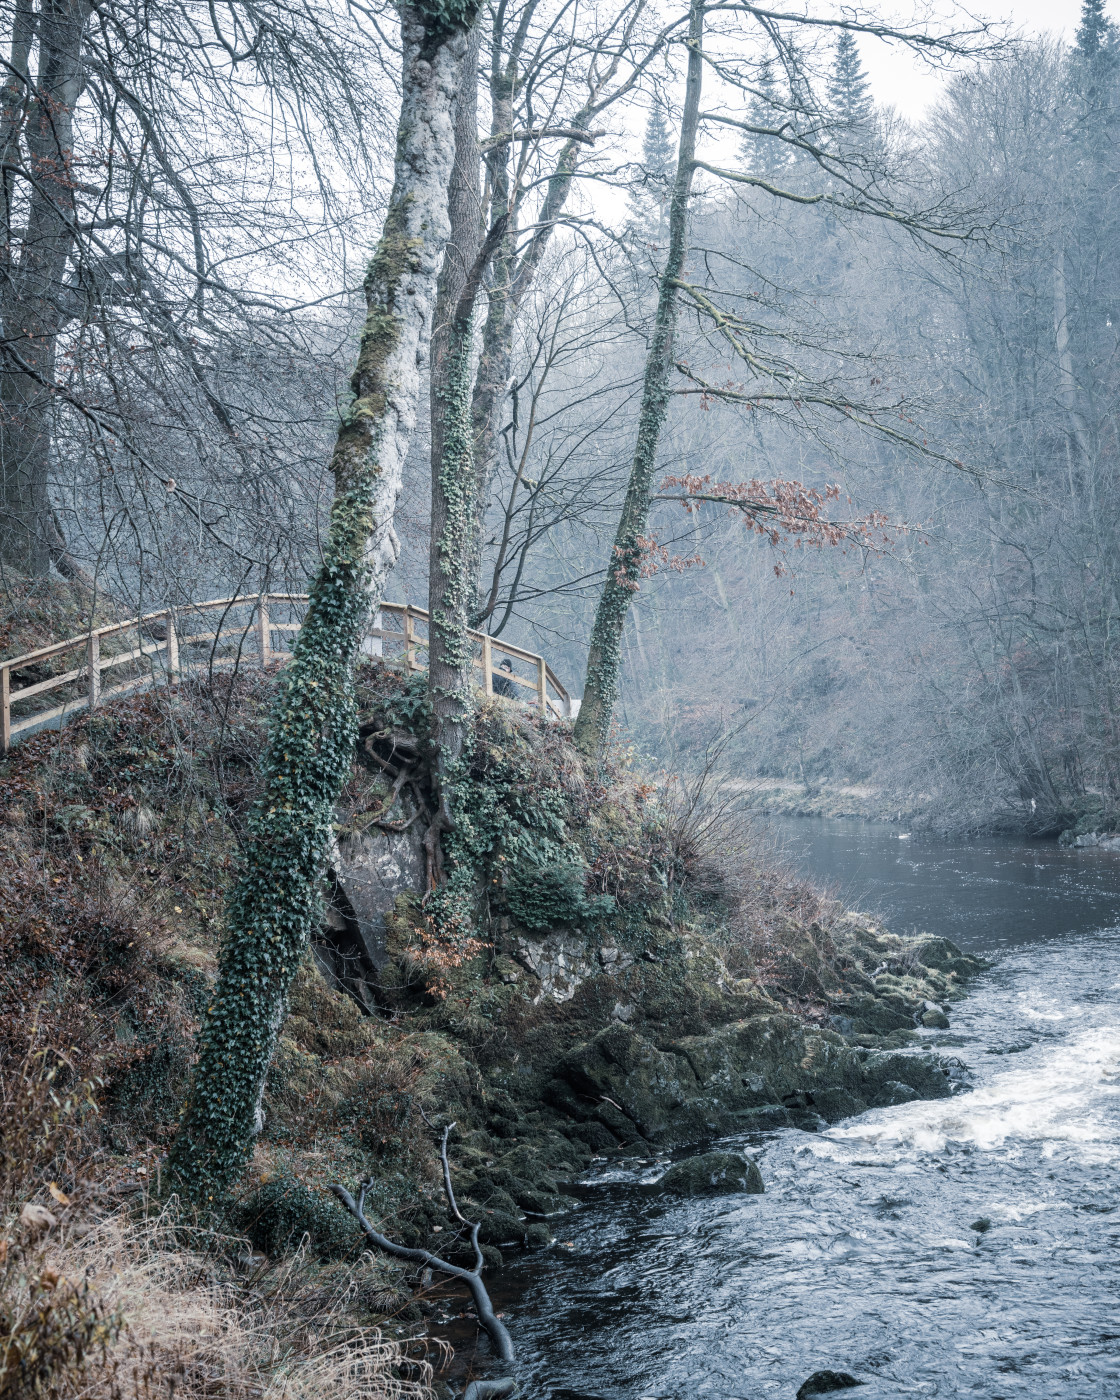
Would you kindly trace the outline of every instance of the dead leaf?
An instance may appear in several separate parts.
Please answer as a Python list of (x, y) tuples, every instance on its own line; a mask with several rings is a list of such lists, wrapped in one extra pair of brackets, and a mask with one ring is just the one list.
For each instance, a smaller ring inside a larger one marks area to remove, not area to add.
[(57, 1223), (56, 1217), (44, 1206), (34, 1203), (28, 1202), (23, 1207), (20, 1214), (20, 1219), (25, 1228), (37, 1233), (53, 1228)]
[(57, 1183), (52, 1181), (48, 1185), (49, 1193), (56, 1202), (64, 1206), (69, 1206), (71, 1202), (70, 1198), (58, 1187)]

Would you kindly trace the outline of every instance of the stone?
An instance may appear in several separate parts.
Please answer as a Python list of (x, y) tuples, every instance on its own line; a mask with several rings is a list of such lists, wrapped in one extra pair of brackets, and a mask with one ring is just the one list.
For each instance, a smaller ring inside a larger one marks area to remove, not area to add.
[(539, 1248), (548, 1246), (552, 1241), (552, 1237), (548, 1228), (543, 1224), (538, 1222), (527, 1225), (524, 1232), (524, 1242), (527, 1248)]
[[(492, 1246), (516, 1245), (520, 1243), (526, 1234), (526, 1227), (521, 1217), (498, 1210), (487, 1210), (473, 1213), (480, 1226), (479, 1236), (481, 1241)], [(471, 1218), (472, 1212), (464, 1211)]]
[(909, 1097), (946, 1098), (952, 1090), (944, 1066), (934, 1056), (884, 1051), (871, 1055), (849, 1044), (837, 1032), (809, 1027), (791, 1015), (780, 1013), (752, 1016), (704, 1034), (657, 1044), (619, 1020), (564, 1055), (543, 1092), (550, 1105), (582, 1125), (577, 1135), (595, 1150), (611, 1150), (603, 1135), (590, 1130), (589, 1120), (598, 1120), (613, 1142), (665, 1146), (698, 1142), (744, 1130), (756, 1109), (760, 1118), (781, 1120), (786, 1113), (796, 1125), (815, 1129), (882, 1103), (906, 1102)]
[(897, 1053), (888, 1053), (869, 1057), (864, 1068), (869, 1092), (876, 1093), (888, 1082), (896, 1082), (907, 1085), (915, 1091), (916, 1097), (927, 1099), (945, 1098), (951, 1095), (950, 1079), (944, 1066), (930, 1057)]
[(386, 960), (385, 916), (392, 908), (398, 896), (407, 891), (424, 891), (426, 871), (421, 824), (415, 822), (405, 833), (393, 833), (374, 828), (340, 839), (332, 863), (337, 886), (355, 926), (355, 933), (365, 957), (374, 969), (380, 970)]
[(812, 1106), (827, 1122), (832, 1123), (864, 1112), (868, 1107), (868, 1103), (838, 1085), (812, 1091)]
[(921, 1022), (924, 1027), (932, 1029), (940, 1029), (945, 1030), (950, 1028), (950, 1021), (947, 1015), (939, 1008), (924, 1011), (921, 1017)]
[(764, 1192), (763, 1178), (757, 1163), (736, 1153), (710, 1152), (675, 1162), (656, 1183), (662, 1193), (687, 1196), (738, 1194), (760, 1194)]
[(873, 1107), (893, 1107), (917, 1100), (920, 1096), (910, 1085), (897, 1081), (886, 1081), (880, 1088), (873, 1101)]
[(809, 1400), (813, 1397), (846, 1389), (862, 1386), (866, 1384), (847, 1373), (830, 1370), (821, 1370), (814, 1373), (803, 1382), (796, 1395), (796, 1400)]
[(561, 1003), (571, 999), (582, 982), (594, 974), (595, 970), (584, 938), (562, 934), (550, 934), (538, 939), (519, 937), (513, 954), (514, 960), (540, 980), (541, 990), (532, 1000), (536, 1005), (547, 997)]

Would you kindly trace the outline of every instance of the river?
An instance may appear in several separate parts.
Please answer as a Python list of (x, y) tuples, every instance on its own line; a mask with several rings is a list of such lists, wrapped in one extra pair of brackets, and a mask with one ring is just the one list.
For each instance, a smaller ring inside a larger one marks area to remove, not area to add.
[(974, 1088), (955, 1099), (875, 1110), (818, 1134), (787, 1130), (725, 1141), (756, 1156), (767, 1184), (765, 1195), (671, 1202), (648, 1191), (665, 1162), (629, 1161), (591, 1175), (573, 1212), (553, 1222), (558, 1246), (510, 1263), (495, 1286), (519, 1349), (522, 1394), (563, 1400), (794, 1397), (800, 1382), (817, 1369), (845, 1370), (866, 1383), (853, 1397), (964, 1396), (996, 1400), (1103, 1400), (1120, 1392), (1120, 855), (1006, 841), (947, 843), (920, 833), (900, 841), (900, 828), (833, 821), (784, 823), (789, 858), (853, 905), (882, 913), (890, 928), (942, 934), (995, 961), (954, 1011), (951, 1031), (925, 1033), (931, 1047), (962, 1058), (972, 1071)]

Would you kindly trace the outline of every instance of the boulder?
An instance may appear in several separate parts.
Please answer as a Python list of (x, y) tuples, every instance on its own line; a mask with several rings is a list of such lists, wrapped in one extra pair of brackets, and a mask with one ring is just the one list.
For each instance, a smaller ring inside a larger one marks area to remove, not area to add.
[(813, 1397), (846, 1389), (862, 1386), (867, 1383), (861, 1381), (847, 1373), (830, 1370), (822, 1370), (813, 1373), (801, 1386), (797, 1392), (796, 1400), (809, 1400)]
[(868, 1107), (867, 1102), (840, 1086), (830, 1086), (812, 1091), (812, 1106), (829, 1124), (864, 1112)]
[(900, 1105), (919, 1099), (919, 1094), (909, 1085), (893, 1079), (882, 1084), (873, 1100), (873, 1107), (891, 1107)]
[(755, 1162), (736, 1153), (715, 1151), (687, 1158), (673, 1164), (657, 1182), (659, 1190), (664, 1193), (685, 1196), (740, 1194), (762, 1194), (765, 1188), (760, 1170)]

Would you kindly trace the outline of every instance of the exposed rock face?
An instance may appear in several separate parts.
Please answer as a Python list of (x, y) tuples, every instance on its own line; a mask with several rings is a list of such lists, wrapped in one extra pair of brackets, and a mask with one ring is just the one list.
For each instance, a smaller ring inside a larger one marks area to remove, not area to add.
[(1096, 848), (1111, 851), (1120, 851), (1120, 832), (1112, 831), (1105, 832), (1091, 832), (1074, 835), (1070, 833), (1063, 833), (1060, 839), (1062, 844), (1076, 848)]
[(342, 839), (334, 852), (329, 875), (331, 893), (324, 927), (314, 946), (316, 961), (328, 981), (354, 998), (365, 1011), (375, 1010), (378, 975), (387, 958), (385, 917), (402, 891), (424, 889), (425, 864), (420, 823), (415, 821), (405, 832), (388, 832), (376, 827)]
[(711, 1152), (687, 1158), (672, 1165), (656, 1184), (663, 1193), (685, 1196), (764, 1193), (764, 1184), (760, 1169), (755, 1162), (736, 1153)]
[(514, 955), (516, 961), (540, 981), (540, 989), (532, 999), (535, 1005), (548, 996), (558, 1002), (565, 1002), (573, 997), (579, 985), (599, 970), (588, 949), (586, 940), (580, 936), (555, 933), (535, 940), (527, 936), (518, 938)]
[(905, 1101), (907, 1095), (924, 1098), (947, 1097), (951, 1090), (948, 1070), (932, 1057), (901, 1053), (875, 1054), (849, 1045), (835, 1032), (813, 1030), (793, 1016), (781, 1013), (736, 1022), (703, 1036), (687, 1037), (658, 1046), (618, 1021), (563, 1057), (545, 1093), (554, 1106), (578, 1121), (600, 1124), (622, 1143), (672, 1145), (753, 1128), (793, 1123), (812, 1128), (884, 1104)]

